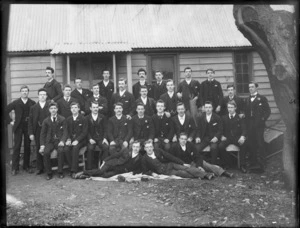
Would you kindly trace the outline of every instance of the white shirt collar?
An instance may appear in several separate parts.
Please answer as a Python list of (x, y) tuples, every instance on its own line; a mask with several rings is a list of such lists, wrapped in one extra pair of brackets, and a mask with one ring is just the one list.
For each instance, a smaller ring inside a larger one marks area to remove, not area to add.
[(147, 156), (148, 156), (153, 159), (156, 159), (155, 153), (153, 153), (150, 155), (147, 154)]
[(82, 87), (81, 89), (78, 89), (77, 88), (78, 92), (82, 94), (82, 90), (83, 92)]
[(66, 98), (68, 97), (64, 97), (64, 101), (65, 99), (67, 102), (67, 98), (68, 100), (69, 101), (71, 97)]
[[(256, 91), (253, 95), (253, 96), (257, 96), (258, 93)], [(250, 95), (251, 95), (251, 94), (250, 93)]]
[(39, 100), (39, 103), (41, 107), (41, 108), (45, 108), (44, 107), (46, 103), (46, 101), (44, 102), (40, 102)]
[(92, 117), (94, 121), (96, 121), (98, 117), (98, 112), (97, 114), (93, 114), (92, 112)]
[(103, 82), (105, 86), (106, 88), (109, 82), (109, 79), (107, 82), (103, 80)]
[(119, 94), (120, 92), (120, 96), (123, 96), (126, 90), (121, 91), (120, 89)]
[(233, 99), (234, 98), (234, 94), (233, 96), (228, 96), (229, 99)]
[(51, 117), (52, 122), (54, 117), (55, 117), (57, 121), (57, 113), (55, 116), (51, 116)]
[(74, 117), (75, 116), (72, 116), (74, 121), (78, 118), (79, 114), (78, 115)]
[(147, 80), (140, 80), (139, 83), (140, 81), (140, 85), (145, 85), (146, 81)]
[(180, 143), (180, 145), (183, 151), (186, 151), (186, 145), (182, 146)]
[(54, 80), (54, 78), (50, 78), (52, 79), (48, 81), (49, 83)]
[(167, 92), (170, 98), (171, 97), (172, 98), (174, 94), (174, 90), (173, 92), (168, 92), (170, 91)]
[(27, 103), (28, 99), (27, 97), (27, 99), (21, 98), (22, 101), (25, 105)]
[[(235, 113), (232, 115), (234, 119), (235, 116), (237, 114)], [(228, 114), (229, 116), (230, 119), (231, 114)]]
[(209, 77), (208, 80), (209, 81), (214, 81), (214, 78), (210, 79)]
[(144, 118), (144, 114), (142, 117), (138, 116), (139, 120), (140, 119)]
[(179, 114), (178, 117), (180, 119), (185, 119), (185, 114), (181, 117)]
[(123, 117), (122, 116), (121, 114), (119, 118), (117, 115), (115, 115), (118, 120), (119, 120)]
[(192, 79), (191, 78), (187, 79), (186, 77), (185, 81), (186, 79), (187, 84), (191, 84), (190, 83)]
[(145, 104), (147, 103), (147, 97), (145, 98), (141, 97), (142, 102)]
[(96, 95), (98, 96), (94, 95), (93, 94), (94, 98), (99, 98), (100, 96), (100, 94)]
[(206, 118), (209, 123), (210, 121), (212, 116), (212, 112), (210, 115), (206, 114)]
[(157, 114), (159, 117), (164, 115), (164, 111), (162, 114), (157, 113)]
[(160, 85), (162, 84), (162, 81), (158, 82), (157, 80), (157, 84)]
[(132, 151), (132, 158), (134, 158), (140, 153), (133, 153)]

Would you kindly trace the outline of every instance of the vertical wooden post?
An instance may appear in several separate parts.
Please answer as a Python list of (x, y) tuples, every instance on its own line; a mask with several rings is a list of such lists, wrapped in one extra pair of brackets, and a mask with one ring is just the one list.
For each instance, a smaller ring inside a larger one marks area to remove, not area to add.
[(131, 53), (128, 53), (126, 57), (127, 67), (127, 77), (128, 91), (132, 93), (132, 68)]
[(70, 57), (71, 56), (67, 55), (67, 84), (70, 84)]
[(93, 83), (94, 85), (93, 79), (94, 81), (94, 78), (92, 70), (92, 59), (91, 55), (88, 55), (88, 73), (89, 83), (89, 87), (91, 90)]
[(113, 74), (114, 88), (114, 92), (118, 91), (117, 90), (117, 78), (116, 63), (116, 56), (117, 55), (113, 54)]

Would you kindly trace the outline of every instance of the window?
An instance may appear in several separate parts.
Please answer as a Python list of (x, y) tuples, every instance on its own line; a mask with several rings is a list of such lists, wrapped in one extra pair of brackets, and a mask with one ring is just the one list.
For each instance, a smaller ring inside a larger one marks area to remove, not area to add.
[(249, 93), (248, 84), (251, 80), (252, 76), (252, 56), (250, 53), (246, 52), (236, 52), (234, 57), (235, 61), (235, 78), (236, 88), (237, 94), (247, 94)]
[(102, 74), (102, 70), (107, 69), (109, 70), (111, 75), (112, 75), (112, 59), (108, 57), (92, 57), (91, 61), (91, 65), (92, 69), (93, 80), (98, 80), (98, 81), (103, 79)]
[(151, 82), (157, 81), (156, 80), (155, 75), (155, 71), (159, 70), (162, 71), (163, 75), (164, 75), (163, 80), (173, 79), (174, 81), (175, 77), (175, 55), (151, 55), (150, 57), (149, 55), (150, 65), (151, 69), (149, 69), (151, 73)]

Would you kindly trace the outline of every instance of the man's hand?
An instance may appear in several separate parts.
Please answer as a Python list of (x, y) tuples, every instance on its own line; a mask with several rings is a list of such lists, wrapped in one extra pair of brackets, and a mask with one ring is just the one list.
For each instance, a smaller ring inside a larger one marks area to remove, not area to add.
[(240, 113), (242, 114), (239, 114), (239, 117), (242, 118), (240, 119), (245, 118), (245, 114), (244, 113)]
[(115, 141), (111, 141), (110, 143), (111, 147), (112, 145), (116, 145), (116, 142)]
[(15, 121), (11, 121), (10, 123), (13, 127)]
[(30, 135), (29, 137), (32, 142), (34, 139), (34, 135)]
[(128, 147), (128, 143), (129, 142), (125, 141), (124, 140), (123, 145), (126, 149)]
[[(64, 142), (62, 141), (60, 141), (58, 145), (59, 146), (64, 146)], [(78, 141), (77, 140), (77, 142), (78, 142)]]
[(169, 139), (164, 139), (164, 143), (169, 143)]
[(76, 140), (72, 142), (72, 146), (75, 146), (79, 143), (78, 140)]
[(80, 114), (85, 115), (85, 112), (83, 111), (80, 112), (82, 113)]
[(168, 118), (172, 116), (171, 115), (170, 112), (167, 112), (166, 110), (165, 114)]
[(219, 140), (218, 139), (217, 137), (213, 137), (210, 142), (215, 143)]
[(176, 135), (175, 135), (172, 140), (172, 142), (177, 142), (177, 138)]
[(51, 100), (51, 103), (55, 102), (52, 98)]
[(243, 136), (241, 136), (238, 141), (239, 144), (242, 145), (243, 145), (245, 141), (245, 137)]
[(221, 108), (219, 104), (216, 109), (216, 112), (220, 112)]
[(198, 96), (195, 96), (192, 100), (194, 101), (198, 99)]
[(95, 144), (97, 142), (95, 140), (91, 139), (89, 140), (90, 144)]
[(182, 97), (182, 93), (179, 93), (178, 91), (177, 96), (180, 100)]
[(109, 144), (106, 138), (104, 138), (102, 144), (106, 144), (109, 145)]
[(154, 142), (158, 142), (159, 141), (157, 137), (156, 139), (155, 137)]
[(198, 137), (195, 139), (195, 143), (200, 143), (201, 141), (200, 137)]
[(131, 145), (134, 141), (134, 138), (131, 138), (129, 142)]
[(126, 118), (129, 120), (131, 120), (132, 117), (130, 115), (126, 115)]
[(39, 151), (39, 152), (42, 156), (44, 153), (45, 146), (43, 145), (41, 145)]
[(189, 164), (182, 164), (187, 167), (191, 167), (191, 165)]
[(69, 138), (66, 142), (66, 145), (69, 146), (71, 145), (71, 140)]
[(228, 139), (224, 136), (222, 136), (221, 139), (221, 141), (226, 141)]
[(187, 141), (192, 142), (193, 138), (189, 137), (187, 140)]

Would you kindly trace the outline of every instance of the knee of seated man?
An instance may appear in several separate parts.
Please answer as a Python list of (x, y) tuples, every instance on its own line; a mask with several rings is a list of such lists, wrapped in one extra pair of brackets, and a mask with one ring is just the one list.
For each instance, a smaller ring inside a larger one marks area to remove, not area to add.
[(218, 144), (216, 143), (211, 143), (210, 146), (211, 150), (215, 150), (218, 149)]

